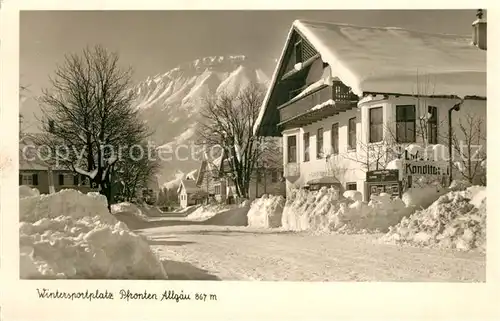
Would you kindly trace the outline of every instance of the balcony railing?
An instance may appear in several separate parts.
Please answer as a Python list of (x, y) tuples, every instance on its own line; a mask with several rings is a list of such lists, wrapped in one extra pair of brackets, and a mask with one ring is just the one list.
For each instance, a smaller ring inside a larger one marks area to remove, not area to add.
[[(357, 101), (358, 97), (352, 93), (348, 87), (339, 82), (335, 82), (332, 87), (325, 85), (306, 95), (297, 99), (292, 98), (290, 101), (278, 107), (280, 115), (280, 121), (282, 122), (302, 114), (310, 110), (314, 107), (329, 100), (333, 100), (335, 102), (350, 102)], [(296, 92), (292, 92), (294, 96), (299, 94)]]
[(299, 177), (300, 175), (300, 164), (298, 163), (286, 163), (284, 167), (284, 176), (285, 178), (292, 177)]

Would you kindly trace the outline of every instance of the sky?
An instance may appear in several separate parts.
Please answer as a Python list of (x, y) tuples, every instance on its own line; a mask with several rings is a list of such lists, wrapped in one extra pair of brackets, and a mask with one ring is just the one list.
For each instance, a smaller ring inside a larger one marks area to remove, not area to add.
[[(78, 53), (88, 45), (100, 44), (108, 49), (119, 53), (121, 64), (125, 67), (131, 66), (134, 71), (133, 82), (138, 82), (150, 76), (165, 72), (184, 62), (188, 62), (197, 58), (214, 55), (233, 55), (242, 54), (253, 58), (278, 59), (288, 31), (293, 21), (300, 18), (368, 26), (391, 26), (430, 32), (468, 35), (472, 33), (471, 24), (475, 18), (475, 10), (360, 10), (284, 11), (25, 11), (20, 14), (20, 83), (29, 89), (28, 96), (37, 96), (42, 89), (49, 86), (49, 77), (67, 53)], [(21, 108), (23, 114), (29, 113), (38, 108), (33, 100), (29, 99)], [(270, 76), (273, 66), (263, 66)]]

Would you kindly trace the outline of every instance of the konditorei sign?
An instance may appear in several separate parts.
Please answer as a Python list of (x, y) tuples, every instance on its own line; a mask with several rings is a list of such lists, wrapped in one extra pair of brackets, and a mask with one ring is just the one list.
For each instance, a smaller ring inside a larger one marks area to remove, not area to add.
[(449, 176), (450, 172), (449, 166), (447, 162), (439, 161), (432, 161), (410, 160), (406, 160), (403, 164), (403, 172), (404, 176)]

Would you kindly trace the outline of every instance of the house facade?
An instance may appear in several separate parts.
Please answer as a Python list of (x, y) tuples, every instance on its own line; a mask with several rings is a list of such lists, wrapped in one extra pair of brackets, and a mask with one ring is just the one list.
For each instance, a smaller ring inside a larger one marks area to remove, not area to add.
[(25, 185), (39, 190), (43, 194), (48, 194), (52, 191), (57, 192), (63, 189), (75, 189), (85, 193), (93, 191), (87, 178), (82, 175), (73, 173), (72, 171), (62, 168), (55, 167), (51, 168), (47, 163), (42, 160), (36, 152), (34, 143), (30, 136), (26, 135), (21, 137), (19, 145), (19, 185)]
[[(237, 202), (237, 193), (235, 183), (230, 177), (231, 170), (228, 160), (222, 155), (212, 161), (205, 159), (203, 160), (199, 170), (199, 174), (197, 178), (197, 186), (203, 190), (208, 198), (221, 203), (227, 203), (231, 204)], [(255, 168), (250, 181), (249, 192), (249, 199), (253, 200), (260, 197), (265, 194), (280, 195), (285, 195), (285, 183), (283, 179), (283, 170), (279, 163), (270, 162), (266, 165), (258, 164)], [(273, 155), (273, 157), (281, 157), (281, 155)]]
[(183, 179), (180, 183), (178, 191), (179, 199), (179, 203), (182, 208), (186, 208), (186, 207), (202, 203), (204, 198), (205, 198), (206, 194), (201, 188), (197, 186), (195, 180), (187, 179)]
[[(467, 140), (463, 126), (472, 117), (484, 121), (482, 131), (486, 134), (486, 51), (471, 44), (471, 39), (464, 37), (423, 33), (393, 28), (374, 28), (297, 20), (293, 23), (264, 101), (253, 134), (265, 136), (283, 136), (283, 166), (287, 189), (309, 187), (316, 182), (328, 182), (342, 189), (353, 190), (366, 194), (366, 171), (385, 168), (391, 148), (419, 144), (424, 146), (437, 144), (448, 145), (450, 124), (453, 138), (459, 141)], [(482, 43), (486, 32), (474, 38), (474, 43)], [(486, 24), (479, 16), (473, 27)], [(481, 144), (486, 149), (485, 139)]]

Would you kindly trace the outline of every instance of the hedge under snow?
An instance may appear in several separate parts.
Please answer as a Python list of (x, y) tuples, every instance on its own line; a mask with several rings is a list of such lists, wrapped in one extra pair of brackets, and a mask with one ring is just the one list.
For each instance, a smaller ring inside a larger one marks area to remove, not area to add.
[[(167, 276), (162, 264), (156, 255), (151, 250), (145, 239), (129, 230), (125, 224), (116, 220), (108, 211), (105, 197), (96, 193), (83, 194), (79, 191), (68, 189), (54, 194), (26, 196), (26, 192), (20, 198), (20, 278), (51, 279), (55, 278), (138, 279), (165, 279)], [(27, 190), (21, 186), (20, 194)]]

